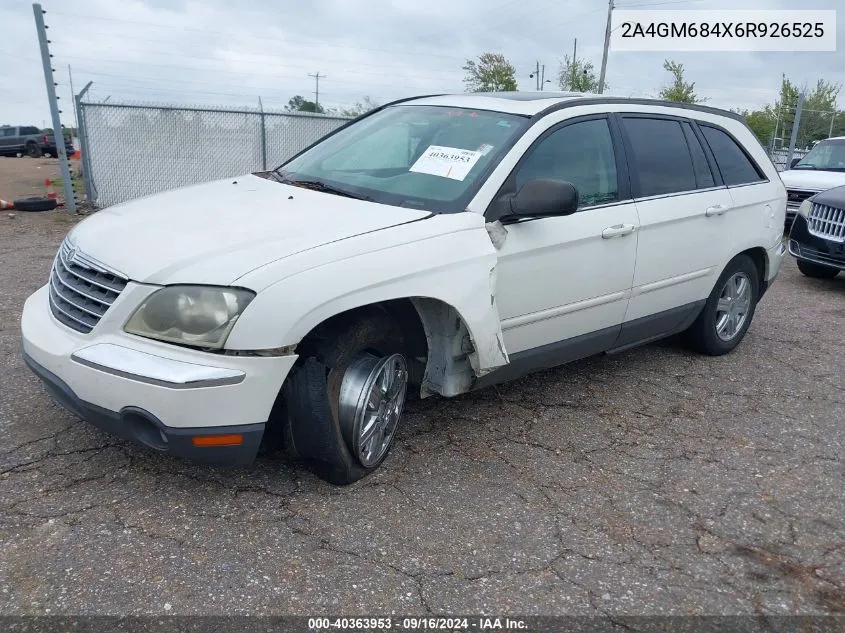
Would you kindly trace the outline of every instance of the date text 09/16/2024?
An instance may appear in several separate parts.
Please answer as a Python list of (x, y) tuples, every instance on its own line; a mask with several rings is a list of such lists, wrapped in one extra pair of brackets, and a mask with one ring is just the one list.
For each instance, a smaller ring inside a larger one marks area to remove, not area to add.
[(528, 631), (528, 625), (525, 620), (517, 618), (476, 616), (478, 617), (413, 617), (393, 618), (389, 617), (317, 618), (308, 618), (308, 631), (337, 630), (353, 631), (364, 630), (371, 631), (408, 630), (480, 631), (509, 630)]

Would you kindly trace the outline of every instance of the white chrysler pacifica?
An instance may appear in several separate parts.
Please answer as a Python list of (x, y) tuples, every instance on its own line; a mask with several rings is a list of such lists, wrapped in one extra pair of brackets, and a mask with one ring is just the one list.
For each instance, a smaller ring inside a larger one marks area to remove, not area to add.
[(75, 227), (61, 244), (47, 283), (27, 300), (22, 316), (23, 356), (56, 400), (79, 417), (103, 429), (159, 451), (208, 462), (246, 464), (254, 458), (262, 442), (278, 441), (328, 481), (349, 484), (377, 468), (388, 454), (408, 394), (452, 396), (594, 354), (619, 351), (677, 333), (703, 354), (724, 355), (739, 344), (751, 323), (757, 303), (779, 272), (787, 193), (773, 165), (743, 121), (730, 112), (700, 106), (562, 93), (490, 93), (416, 98), (386, 105), (340, 128), (274, 170), (180, 189), (102, 210)]

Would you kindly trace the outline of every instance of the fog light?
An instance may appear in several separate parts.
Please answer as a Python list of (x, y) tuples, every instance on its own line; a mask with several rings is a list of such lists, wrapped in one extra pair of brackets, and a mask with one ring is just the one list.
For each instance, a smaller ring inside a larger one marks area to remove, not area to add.
[(237, 446), (243, 444), (243, 436), (240, 434), (225, 434), (221, 435), (210, 435), (192, 436), (192, 445), (199, 447), (230, 446)]

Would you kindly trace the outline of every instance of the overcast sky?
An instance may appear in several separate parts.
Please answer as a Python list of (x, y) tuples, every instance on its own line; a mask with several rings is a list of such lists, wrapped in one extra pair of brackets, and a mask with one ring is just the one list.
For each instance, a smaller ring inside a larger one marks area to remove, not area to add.
[[(307, 74), (320, 72), (320, 102), (328, 106), (350, 105), (368, 95), (379, 102), (416, 94), (463, 90), (461, 65), (485, 51), (501, 52), (516, 66), (520, 90), (534, 90), (534, 79), (529, 78), (537, 60), (545, 66), (546, 78), (555, 82), (560, 59), (571, 51), (577, 37), (578, 54), (600, 65), (607, 4), (605, 0), (465, 0), (445, 2), (430, 0), (287, 0), (44, 0), (65, 124), (73, 121), (67, 65), (72, 66), (75, 91), (93, 80), (89, 98), (115, 101), (255, 105), (260, 94), (266, 108), (280, 108), (296, 93), (313, 100), (316, 81)], [(607, 80), (613, 94), (654, 97), (669, 79), (661, 64), (666, 55), (685, 64), (687, 80), (696, 82), (696, 91), (718, 107), (755, 107), (775, 100), (782, 72), (799, 84), (820, 78), (845, 84), (845, 12), (839, 12), (837, 53), (648, 53), (610, 52)], [(0, 0), (0, 87), (0, 123), (48, 125), (49, 115), (31, 4), (20, 0)], [(795, 9), (835, 9), (842, 0), (810, 0), (800, 3), (776, 0), (617, 0), (617, 6), (683, 9)], [(845, 92), (838, 103), (845, 108)]]

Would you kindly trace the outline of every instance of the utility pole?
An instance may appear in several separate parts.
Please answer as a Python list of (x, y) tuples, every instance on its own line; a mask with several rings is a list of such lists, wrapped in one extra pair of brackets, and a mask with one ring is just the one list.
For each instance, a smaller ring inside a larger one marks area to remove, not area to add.
[(537, 60), (536, 63), (536, 69), (534, 74), (535, 80), (535, 88), (538, 92), (540, 89), (540, 67), (539, 60)]
[(320, 111), (319, 110), (319, 81), (321, 77), (325, 79), (326, 77), (325, 75), (321, 75), (319, 71), (315, 74), (308, 74), (309, 77), (314, 77), (316, 85), (315, 86), (315, 98), (316, 110)]
[(614, 6), (614, 0), (608, 0), (608, 8), (604, 46), (599, 82), (599, 94), (603, 93), (605, 85), (606, 70), (609, 48), (611, 32), (611, 23), (612, 13)]
[(541, 67), (540, 76), (540, 91), (544, 91), (544, 85), (545, 81), (544, 77), (545, 71), (545, 67), (544, 63)]
[(51, 61), (52, 56), (49, 51), (50, 40), (47, 39), (47, 27), (44, 22), (43, 16), (45, 12), (37, 2), (32, 5), (37, 30), (44, 75), (51, 115), (53, 131), (63, 184), (65, 199), (65, 206), (70, 213), (76, 213), (76, 208), (63, 132), (60, 117), (61, 112), (58, 108), (58, 97), (55, 89), (57, 85), (54, 79)]
[(577, 70), (577, 62), (576, 64), (577, 56), (577, 38), (575, 38), (573, 50), (572, 67), (572, 75), (570, 87), (571, 91), (575, 91), (575, 85)]

